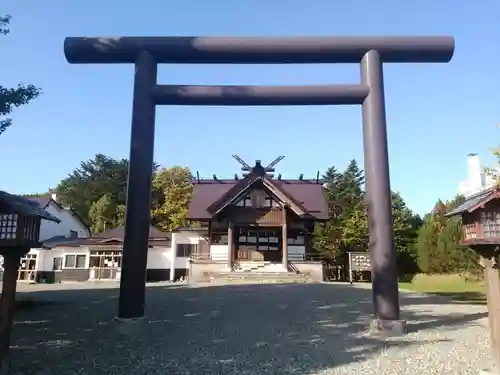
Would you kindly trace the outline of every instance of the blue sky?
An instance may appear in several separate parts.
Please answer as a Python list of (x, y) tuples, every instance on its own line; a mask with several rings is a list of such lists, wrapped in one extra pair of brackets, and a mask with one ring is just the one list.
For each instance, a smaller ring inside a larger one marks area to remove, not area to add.
[[(0, 61), (2, 85), (13, 86), (19, 82), (34, 83), (43, 89), (43, 95), (30, 105), (16, 110), (13, 115), (14, 125), (1, 136), (0, 189), (18, 193), (45, 191), (54, 186), (83, 161), (100, 152), (115, 157), (128, 157), (130, 131), (133, 67), (129, 65), (70, 65), (64, 60), (63, 43), (65, 36), (208, 36), (421, 35), (453, 35), (456, 39), (456, 52), (451, 64), (409, 64), (384, 66), (392, 189), (402, 193), (411, 208), (421, 213), (430, 209), (438, 197), (451, 198), (465, 175), (465, 159), (468, 152), (479, 152), (485, 163), (493, 163), (489, 148), (497, 145), (500, 132), (494, 125), (499, 122), (500, 52), (500, 31), (494, 22), (500, 12), (500, 2), (489, 0), (478, 2), (462, 0), (422, 0), (413, 2), (390, 0), (307, 0), (269, 1), (251, 0), (114, 1), (108, 0), (65, 1), (57, 0), (3, 0), (0, 12), (12, 15), (11, 34), (1, 38), (3, 57)], [(164, 166), (184, 165), (206, 177), (216, 174), (229, 177), (240, 169), (231, 156), (234, 152), (249, 161), (261, 158), (265, 164), (281, 154), (286, 156), (278, 168), (284, 177), (295, 178), (301, 173), (311, 177), (333, 164), (342, 170), (353, 157), (362, 164), (361, 107), (158, 107), (157, 114), (155, 160)], [(285, 84), (358, 83), (360, 68), (356, 65), (281, 65), (263, 66), (241, 65), (162, 65), (159, 70), (159, 82), (169, 84)]]

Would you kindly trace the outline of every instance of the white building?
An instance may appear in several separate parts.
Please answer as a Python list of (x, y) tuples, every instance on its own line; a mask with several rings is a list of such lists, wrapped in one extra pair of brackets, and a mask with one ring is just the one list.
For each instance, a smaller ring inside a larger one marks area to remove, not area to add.
[[(18, 280), (30, 282), (105, 281), (119, 281), (121, 276), (122, 256), (124, 237), (124, 227), (116, 228), (98, 235), (91, 236), (89, 228), (74, 212), (58, 203), (55, 196), (32, 198), (54, 216), (61, 220), (59, 224), (42, 222), (40, 236), (45, 248), (33, 249), (22, 259)], [(227, 236), (209, 235), (208, 228), (181, 228), (171, 233), (163, 232), (150, 226), (148, 246), (146, 278), (150, 281), (176, 280), (192, 274), (192, 260), (195, 259), (200, 264), (204, 262), (204, 256), (211, 267), (218, 266), (223, 267), (227, 266), (230, 249)], [(304, 238), (300, 236), (296, 238), (287, 238), (288, 260), (298, 267), (307, 267), (303, 264), (306, 252)], [(283, 271), (281, 262), (275, 263), (268, 261), (251, 261), (239, 260), (235, 272), (256, 271)]]
[[(27, 198), (37, 203), (53, 216), (59, 219), (59, 223), (53, 222), (46, 220), (42, 220), (40, 228), (40, 234), (39, 241), (43, 243), (54, 243), (76, 239), (86, 238), (90, 236), (90, 230), (87, 224), (71, 209), (60, 204), (56, 199), (56, 194), (37, 197), (29, 197)], [(44, 263), (49, 262), (51, 257), (48, 250), (40, 248), (34, 248), (22, 259), (18, 274), (18, 280), (34, 282), (37, 276), (37, 271), (42, 268)]]
[[(123, 226), (98, 235), (86, 238), (69, 239), (65, 242), (58, 241), (50, 250), (41, 250), (32, 252), (37, 255), (33, 262), (33, 279), (38, 282), (91, 281), (119, 281), (121, 276), (122, 254), (125, 230)], [(179, 230), (172, 233), (163, 232), (151, 226), (149, 235), (147, 261), (147, 281), (175, 280), (187, 276), (189, 267), (189, 258), (197, 252), (201, 242), (205, 241), (203, 234), (194, 229)]]
[(467, 157), (467, 179), (459, 183), (458, 190), (458, 194), (468, 197), (493, 186), (495, 182), (491, 176), (485, 173), (485, 169), (481, 164), (478, 154), (474, 153), (470, 153)]
[(28, 197), (28, 199), (37, 203), (49, 213), (59, 219), (61, 223), (50, 222), (46, 220), (42, 220), (40, 231), (40, 242), (55, 240), (57, 238), (86, 238), (90, 236), (90, 228), (78, 214), (70, 208), (58, 203), (56, 194), (51, 194), (50, 196), (36, 197)]

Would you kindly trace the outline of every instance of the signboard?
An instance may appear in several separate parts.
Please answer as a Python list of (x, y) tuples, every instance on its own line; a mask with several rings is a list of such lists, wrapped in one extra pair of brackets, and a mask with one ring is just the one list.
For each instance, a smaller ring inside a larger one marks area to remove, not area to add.
[(349, 281), (352, 285), (353, 279), (353, 271), (371, 271), (370, 252), (358, 252), (356, 253), (348, 253), (349, 259)]
[(354, 271), (371, 271), (370, 254), (368, 253), (349, 253), (350, 261), (350, 269)]

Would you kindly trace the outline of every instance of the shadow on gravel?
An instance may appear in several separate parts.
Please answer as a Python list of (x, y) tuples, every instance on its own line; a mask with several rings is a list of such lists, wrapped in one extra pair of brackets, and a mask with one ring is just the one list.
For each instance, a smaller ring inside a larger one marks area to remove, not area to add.
[[(415, 339), (408, 342), (404, 337), (387, 339), (369, 337), (364, 334), (372, 313), (371, 290), (342, 284), (267, 284), (198, 287), (178, 286), (149, 286), (147, 296), (147, 318), (137, 323), (119, 323), (113, 320), (117, 310), (118, 289), (63, 290), (20, 293), (20, 297), (53, 302), (36, 309), (19, 312), (14, 327), (9, 374), (56, 374), (61, 375), (72, 374), (275, 374), (310, 374), (368, 358), (394, 346), (402, 347), (423, 344)], [(402, 304), (413, 308), (405, 312), (410, 331), (429, 329), (445, 330), (474, 323), (477, 319), (485, 317), (486, 313), (447, 315), (434, 316), (413, 306), (444, 303), (443, 297), (425, 297), (402, 294)]]
[(473, 292), (461, 292), (457, 293), (437, 292), (433, 294), (451, 299), (453, 303), (465, 304), (469, 304), (486, 305), (487, 301), (486, 302), (486, 297), (483, 293)]

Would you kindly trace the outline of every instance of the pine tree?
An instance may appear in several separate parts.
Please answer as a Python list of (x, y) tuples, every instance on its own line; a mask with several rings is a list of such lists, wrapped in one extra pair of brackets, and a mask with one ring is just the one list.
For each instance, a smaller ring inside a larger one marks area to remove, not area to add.
[(433, 215), (429, 215), (419, 232), (417, 246), (418, 264), (421, 271), (428, 274), (435, 273), (439, 273), (442, 269), (436, 265), (437, 255), (438, 226), (435, 222), (435, 218)]
[(416, 243), (418, 234), (418, 220), (412, 212), (407, 206), (404, 200), (399, 193), (392, 192), (392, 199), (393, 225), (394, 240), (396, 251), (396, 255), (398, 271), (400, 275), (416, 273), (418, 271), (416, 247)]
[[(326, 183), (325, 196), (329, 207), (330, 218), (328, 222), (321, 225), (316, 225), (314, 236), (314, 249), (332, 263), (344, 267), (347, 259), (346, 252), (369, 252), (369, 240), (368, 219), (364, 188), (364, 173), (355, 160), (351, 160), (348, 166), (342, 173), (332, 166), (326, 171), (323, 177)], [(397, 256), (398, 272), (402, 274), (414, 273), (418, 270), (416, 244), (419, 229), (422, 225), (422, 220), (418, 215), (414, 215), (399, 194), (393, 193), (392, 202), (395, 244)]]
[(455, 208), (466, 200), (463, 196), (457, 196), (452, 200), (445, 203), (439, 199), (431, 212), (424, 219), (424, 224), (419, 232), (417, 247), (418, 261), (422, 272), (434, 274), (449, 273), (466, 273), (479, 274), (479, 260), (477, 254), (469, 248), (459, 245), (462, 238), (462, 230), (461, 219), (457, 217), (450, 218), (445, 216), (447, 212)]

